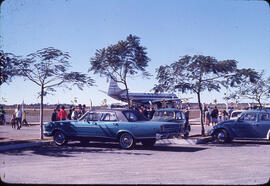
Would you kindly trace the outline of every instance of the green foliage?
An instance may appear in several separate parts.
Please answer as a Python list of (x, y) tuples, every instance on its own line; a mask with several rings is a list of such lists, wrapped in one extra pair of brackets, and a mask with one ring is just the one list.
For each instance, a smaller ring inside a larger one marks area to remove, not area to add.
[(124, 84), (127, 95), (128, 104), (130, 107), (130, 102), (128, 92), (127, 77), (132, 77), (136, 75), (141, 72), (143, 77), (148, 77), (151, 75), (144, 69), (147, 67), (150, 60), (147, 56), (146, 48), (140, 45), (140, 38), (136, 36), (129, 35), (125, 41), (121, 40), (117, 44), (108, 46), (108, 47), (102, 49), (96, 50), (95, 56), (90, 59), (90, 65), (89, 71), (93, 71), (95, 75), (96, 74), (100, 74), (100, 76), (104, 76), (108, 79), (112, 79), (116, 82)]
[(9, 83), (12, 79), (12, 78), (18, 74), (18, 70), (17, 70), (16, 66), (18, 63), (17, 58), (18, 57), (11, 53), (4, 53), (4, 52), (0, 50), (0, 86), (4, 83)]
[(201, 98), (200, 96), (203, 91), (220, 91), (221, 87), (235, 86), (240, 83), (244, 80), (256, 81), (257, 76), (257, 72), (251, 69), (237, 69), (237, 61), (233, 60), (227, 60), (219, 61), (214, 58), (215, 57), (199, 55), (189, 56), (187, 55), (182, 57), (177, 61), (171, 64), (172, 65), (161, 66), (156, 70), (157, 74), (156, 79), (158, 80), (158, 84), (155, 85), (153, 89), (155, 92), (159, 92), (172, 91), (170, 92), (178, 91), (184, 93), (190, 92), (196, 94), (198, 99), (198, 103), (201, 113), (201, 117), (202, 135), (204, 135), (204, 126), (203, 124)]
[[(266, 100), (270, 98), (270, 77), (266, 78), (264, 75), (264, 71), (262, 71), (262, 72), (253, 77), (253, 76), (248, 79), (242, 79), (242, 81), (236, 86), (235, 87), (235, 91), (234, 89), (233, 93), (228, 96), (229, 99), (234, 99), (245, 98), (253, 100), (257, 102), (260, 106), (262, 109), (262, 101)], [(254, 73), (249, 70), (249, 69), (241, 73), (245, 75), (246, 76), (250, 73)]]
[[(49, 92), (53, 92), (55, 91), (54, 87), (62, 86), (66, 88), (70, 88), (75, 85), (82, 90), (83, 85), (93, 86), (94, 80), (89, 77), (85, 74), (78, 72), (68, 72), (68, 70), (71, 66), (69, 62), (70, 57), (68, 53), (63, 52), (60, 50), (50, 47), (39, 50), (34, 53), (29, 54), (25, 59), (21, 59), (18, 66), (19, 70), (19, 75), (20, 75), (33, 82), (44, 89), (44, 96)], [(66, 86), (70, 84), (72, 86)]]
[(126, 81), (127, 76), (133, 76), (141, 72), (143, 76), (148, 77), (149, 73), (146, 72), (145, 68), (147, 67), (150, 60), (147, 56), (146, 48), (140, 45), (140, 38), (136, 36), (130, 35), (123, 41), (119, 41), (116, 45), (111, 45), (105, 48), (97, 50), (94, 57), (91, 58), (90, 61), (91, 66), (88, 71), (94, 71), (94, 74), (99, 74), (108, 78), (113, 78), (116, 82), (118, 79), (122, 83)]

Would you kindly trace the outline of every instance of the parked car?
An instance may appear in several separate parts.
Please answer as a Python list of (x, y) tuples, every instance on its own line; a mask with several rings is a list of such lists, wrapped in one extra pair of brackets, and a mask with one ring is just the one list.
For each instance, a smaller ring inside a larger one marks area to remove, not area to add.
[(164, 109), (160, 109), (156, 111), (155, 112), (151, 121), (158, 121), (173, 122), (178, 123), (180, 128), (180, 134), (185, 136), (186, 137), (188, 136), (191, 129), (190, 124), (189, 122), (186, 122), (186, 119), (184, 113), (180, 110), (172, 108), (166, 108)]
[(108, 109), (104, 110), (89, 111), (87, 112), (79, 119), (77, 120), (71, 120), (51, 122), (44, 124), (44, 136), (53, 136), (54, 142), (60, 146), (66, 144), (70, 140), (77, 140), (86, 145), (90, 141), (118, 141), (122, 149), (129, 149), (133, 147), (137, 142), (141, 142), (145, 146), (153, 146), (157, 140), (166, 138), (170, 138), (175, 136), (179, 137), (180, 131), (179, 124), (175, 123), (167, 122), (158, 122), (150, 121), (143, 115), (138, 111), (123, 109)]
[(219, 143), (224, 143), (229, 142), (235, 139), (265, 139), (270, 140), (270, 113), (263, 110), (246, 110), (248, 111), (243, 111), (241, 115), (238, 119), (234, 120), (229, 120), (221, 122), (212, 128), (209, 134), (213, 137), (213, 140)]
[(237, 119), (241, 114), (244, 110), (236, 110), (232, 111), (232, 112), (230, 116), (230, 119), (233, 120)]

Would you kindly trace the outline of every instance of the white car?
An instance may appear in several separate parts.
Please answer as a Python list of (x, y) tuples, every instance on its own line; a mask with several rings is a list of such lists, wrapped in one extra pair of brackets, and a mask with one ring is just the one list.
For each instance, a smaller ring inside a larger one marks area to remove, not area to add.
[(244, 110), (235, 110), (231, 113), (230, 118), (230, 120), (234, 120), (238, 118)]

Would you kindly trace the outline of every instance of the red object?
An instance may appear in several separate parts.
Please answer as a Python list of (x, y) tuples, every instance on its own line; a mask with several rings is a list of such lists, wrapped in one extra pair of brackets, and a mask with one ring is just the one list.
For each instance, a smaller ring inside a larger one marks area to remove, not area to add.
[(58, 113), (58, 116), (60, 120), (66, 120), (67, 118), (67, 112), (65, 110), (61, 109)]

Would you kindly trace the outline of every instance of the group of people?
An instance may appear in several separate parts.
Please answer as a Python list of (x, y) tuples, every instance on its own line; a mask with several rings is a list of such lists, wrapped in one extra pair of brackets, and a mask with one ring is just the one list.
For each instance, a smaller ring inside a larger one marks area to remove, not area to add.
[(154, 108), (150, 108), (145, 106), (142, 106), (138, 108), (139, 107), (134, 107), (134, 106), (130, 109), (135, 110), (136, 110), (143, 114), (145, 117), (151, 120), (152, 119), (155, 112), (155, 109)]
[(26, 118), (26, 111), (22, 109), (20, 105), (17, 105), (15, 110), (13, 114), (12, 115), (10, 122), (12, 128), (17, 128), (17, 130), (21, 130), (19, 129), (23, 126), (21, 125), (30, 126), (27, 121)]
[(213, 125), (211, 126), (213, 126), (217, 124), (217, 123), (221, 121), (226, 120), (229, 118), (229, 114), (225, 109), (223, 110), (218, 110), (217, 106), (213, 107), (215, 108), (213, 110), (209, 105), (209, 107), (204, 109), (205, 115), (205, 122), (207, 126)]
[(51, 117), (51, 121), (71, 120), (76, 120), (82, 116), (86, 111), (86, 107), (85, 103), (84, 105), (79, 104), (77, 108), (77, 106), (70, 106), (68, 113), (65, 109), (65, 106), (61, 106), (61, 109), (59, 104), (57, 106), (54, 110)]

